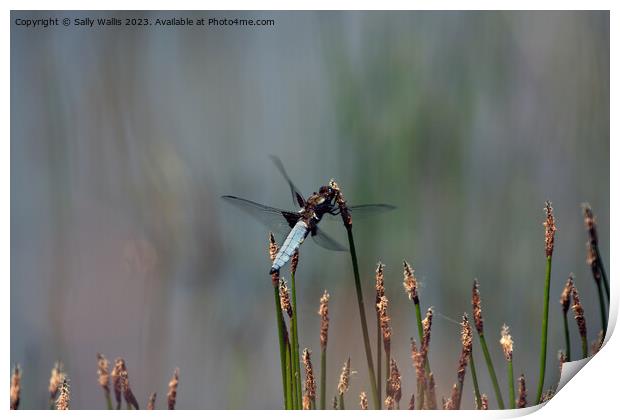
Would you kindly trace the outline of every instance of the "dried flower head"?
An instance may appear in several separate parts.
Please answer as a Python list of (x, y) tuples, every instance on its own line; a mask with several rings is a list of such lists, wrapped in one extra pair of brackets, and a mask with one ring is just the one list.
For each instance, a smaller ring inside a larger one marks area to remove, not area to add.
[(299, 260), (299, 249), (296, 249), (291, 259), (291, 272), (294, 277), (295, 274), (298, 266)]
[(98, 381), (100, 385), (106, 393), (110, 393), (110, 386), (109, 362), (102, 353), (97, 353), (97, 357), (98, 367), (97, 371), (98, 377)]
[(404, 278), (403, 285), (406, 292), (410, 300), (412, 300), (415, 304), (419, 304), (419, 299), (417, 289), (417, 279), (415, 278), (414, 271), (410, 264), (407, 261), (403, 260), (404, 272)]
[(121, 376), (122, 373), (125, 369), (125, 364), (124, 359), (120, 358), (115, 359), (115, 364), (111, 374), (112, 382), (114, 390), (115, 398), (117, 405), (116, 409), (120, 409), (122, 400), (123, 388), (123, 384)]
[(67, 376), (63, 374), (63, 380), (59, 388), (59, 393), (58, 398), (56, 402), (56, 410), (69, 410), (70, 396), (70, 389)]
[(321, 317), (320, 332), (320, 341), (321, 349), (324, 350), (326, 349), (328, 339), (329, 319), (328, 309), (329, 295), (326, 290), (320, 299), (320, 305), (318, 313)]
[(527, 404), (527, 399), (526, 401), (527, 396), (525, 378), (523, 374), (522, 373), (518, 379), (518, 393), (517, 408), (525, 408)]
[(177, 390), (179, 382), (179, 370), (180, 369), (176, 368), (170, 381), (168, 385), (168, 391), (167, 395), (168, 401), (168, 410), (174, 410), (176, 405), (177, 395)]
[(472, 301), (474, 320), (476, 328), (478, 334), (483, 334), (483, 326), (484, 328), (481, 306), (481, 300), (479, 288), (479, 283), (477, 279), (474, 279), (472, 291)]
[(350, 360), (350, 356), (343, 366), (338, 385), (337, 389), (339, 395), (343, 395), (349, 388), (350, 377), (351, 373)]
[(570, 305), (571, 296), (573, 285), (573, 274), (571, 273), (568, 278), (565, 286), (562, 292), (561, 296), (560, 301), (564, 315), (569, 311)]
[(378, 305), (381, 299), (385, 295), (384, 280), (384, 271), (385, 265), (380, 262), (378, 262), (376, 270), (375, 282), (376, 300), (376, 305)]
[(488, 410), (489, 408), (489, 404), (488, 397), (486, 394), (482, 394), (481, 397), (481, 410)]
[(471, 327), (469, 323), (467, 313), (464, 313), (462, 318), (461, 327), (461, 339), (463, 350), (466, 354), (468, 358), (472, 351), (472, 344), (473, 336)]
[(360, 394), (360, 408), (363, 410), (368, 410), (368, 401), (366, 393), (362, 391)]
[(50, 377), (48, 390), (49, 390), (51, 400), (55, 400), (57, 396), (64, 379), (65, 375), (63, 371), (63, 367), (62, 362), (56, 361), (53, 368), (52, 368)]
[(313, 372), (313, 368), (311, 360), (311, 353), (309, 349), (305, 348), (302, 354), (302, 360), (304, 365), (305, 373), (305, 394), (313, 404), (315, 402), (316, 394), (316, 384)]
[(433, 309), (431, 306), (427, 311), (425, 318), (422, 321), (423, 333), (423, 337), (421, 345), (421, 350), (420, 350), (423, 355), (425, 360), (427, 356), (430, 344), (433, 313)]
[(156, 392), (153, 392), (149, 397), (149, 399), (147, 405), (147, 410), (153, 410), (155, 409), (155, 405), (156, 397), (157, 396)]
[(572, 307), (574, 314), (575, 319), (577, 323), (579, 332), (581, 337), (585, 339), (587, 337), (587, 333), (585, 317), (583, 308), (580, 302), (579, 294), (575, 286), (573, 286), (572, 291), (573, 306)]
[(284, 278), (280, 278), (279, 287), (279, 292), (281, 309), (287, 313), (290, 318), (292, 318), (293, 313), (289, 295), (289, 291), (286, 282)]
[(17, 410), (19, 406), (21, 390), (21, 381), (22, 373), (19, 365), (14, 367), (13, 372), (11, 377), (10, 394), (10, 410)]
[(512, 361), (513, 351), (513, 341), (510, 334), (509, 327), (504, 323), (501, 330), (501, 334), (500, 343), (506, 359), (508, 361)]
[(389, 303), (386, 296), (382, 296), (377, 306), (377, 310), (378, 316), (383, 338), (384, 348), (386, 354), (389, 354), (391, 345), (391, 335), (390, 318), (388, 315), (387, 311)]
[(554, 247), (554, 239), (556, 228), (555, 219), (553, 213), (553, 209), (550, 201), (545, 201), (545, 207), (546, 219), (543, 224), (545, 228), (545, 253), (547, 257), (551, 257), (553, 253)]
[(386, 394), (392, 398), (398, 408), (402, 396), (401, 383), (401, 376), (395, 361), (392, 357), (390, 360), (390, 370), (386, 388)]

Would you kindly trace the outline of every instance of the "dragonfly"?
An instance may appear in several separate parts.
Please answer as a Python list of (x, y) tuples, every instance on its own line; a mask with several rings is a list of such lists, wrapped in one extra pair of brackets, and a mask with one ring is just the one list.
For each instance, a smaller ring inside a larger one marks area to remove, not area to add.
[[(221, 196), (224, 200), (234, 205), (280, 235), (287, 236), (273, 261), (270, 270), (270, 274), (277, 273), (290, 259), (299, 248), (308, 235), (320, 246), (326, 249), (334, 251), (347, 251), (348, 249), (323, 231), (318, 226), (324, 216), (332, 217), (340, 214), (340, 209), (336, 202), (338, 191), (333, 185), (333, 181), (328, 185), (321, 186), (318, 191), (310, 195), (306, 198), (292, 181), (280, 159), (274, 155), (269, 157), (288, 184), (294, 205), (299, 207), (298, 211), (278, 208), (265, 205), (240, 197), (229, 195)], [(361, 204), (361, 205), (346, 206), (354, 217), (371, 215), (388, 211), (395, 209), (395, 206), (387, 204)]]

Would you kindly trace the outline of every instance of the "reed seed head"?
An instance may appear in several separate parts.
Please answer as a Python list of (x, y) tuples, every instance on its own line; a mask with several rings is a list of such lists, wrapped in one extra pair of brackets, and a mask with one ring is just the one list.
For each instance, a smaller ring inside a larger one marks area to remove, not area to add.
[(395, 361), (392, 357), (390, 360), (390, 373), (386, 388), (386, 393), (392, 398), (398, 408), (402, 396), (401, 383), (401, 376)]
[(155, 405), (156, 397), (157, 396), (156, 392), (153, 392), (149, 397), (149, 399), (147, 405), (147, 410), (153, 410), (155, 409)]
[(349, 389), (350, 381), (351, 370), (350, 363), (350, 356), (343, 366), (338, 385), (337, 390), (338, 388), (338, 395), (342, 395)]
[(474, 279), (472, 291), (472, 301), (474, 320), (475, 326), (478, 334), (483, 334), (483, 329), (484, 325), (483, 320), (481, 306), (481, 300), (479, 288), (479, 283), (477, 279)]
[[(128, 377), (128, 373), (124, 359), (116, 359), (115, 367), (118, 377), (117, 381), (117, 385), (115, 385), (115, 392), (118, 386), (120, 392), (119, 394), (119, 398), (117, 401), (118, 407), (120, 407), (120, 393), (122, 393), (128, 406), (132, 406), (136, 409), (140, 409), (136, 398), (131, 389)], [(114, 380), (114, 370), (113, 372), (113, 382)]]
[(292, 318), (293, 314), (292, 308), (290, 300), (289, 291), (285, 279), (280, 278), (279, 285), (279, 292), (281, 309), (285, 311), (288, 314), (289, 318)]
[(586, 339), (587, 335), (587, 331), (585, 317), (583, 308), (580, 302), (579, 294), (576, 287), (573, 285), (572, 292), (573, 305), (572, 307), (574, 314), (575, 319), (577, 323), (579, 332), (582, 339)]
[(296, 249), (292, 257), (291, 262), (291, 271), (292, 275), (295, 275), (299, 261), (299, 249)]
[(98, 381), (100, 385), (106, 393), (110, 393), (110, 381), (109, 366), (109, 362), (102, 353), (97, 353), (97, 357), (98, 367), (97, 371), (98, 377)]
[(329, 295), (326, 290), (320, 299), (320, 305), (318, 313), (321, 317), (320, 332), (320, 341), (321, 349), (326, 350), (328, 338), (329, 320), (328, 306), (329, 300)]
[(350, 228), (352, 227), (352, 218), (341, 190), (339, 186), (334, 179), (331, 179), (329, 184), (332, 189), (336, 191), (335, 201), (339, 208), (342, 219), (345, 227)]
[(504, 355), (507, 361), (511, 361), (513, 356), (513, 342), (512, 338), (510, 334), (509, 328), (505, 323), (502, 327), (501, 332), (500, 344), (501, 344)]
[(564, 288), (561, 295), (560, 302), (565, 316), (570, 307), (570, 303), (573, 285), (573, 274), (571, 273), (568, 278)]
[(604, 331), (600, 330), (598, 334), (597, 339), (592, 342), (591, 347), (591, 352), (592, 356), (596, 355), (600, 350), (601, 349), (604, 342)]
[(56, 401), (56, 410), (69, 410), (70, 396), (70, 389), (67, 376), (63, 374), (62, 382), (59, 388), (59, 393), (58, 398)]
[(360, 394), (360, 408), (363, 410), (368, 410), (368, 401), (366, 393), (362, 391)]
[(472, 351), (472, 332), (468, 320), (467, 314), (464, 312), (461, 324), (461, 335), (462, 347), (457, 370), (457, 378), (458, 386), (456, 390), (453, 390), (452, 395), (450, 399), (455, 409), (460, 409), (460, 397), (461, 395), (459, 391), (462, 388), (466, 372), (466, 368)]
[[(269, 241), (268, 252), (270, 260), (273, 262), (278, 254), (279, 248), (275, 240), (275, 237), (271, 231), (269, 234)], [(272, 284), (274, 288), (279, 286), (279, 272), (277, 271), (271, 274), (272, 280)]]
[(57, 396), (64, 379), (65, 375), (62, 362), (56, 361), (53, 368), (52, 368), (50, 377), (48, 390), (50, 394), (50, 399), (55, 400)]
[(451, 395), (449, 399), (451, 406), (450, 410), (451, 409), (459, 409), (460, 407), (459, 389), (459, 385), (455, 383), (452, 388), (451, 393)]
[(467, 354), (468, 358), (472, 351), (472, 344), (473, 336), (471, 327), (469, 323), (467, 313), (464, 313), (462, 318), (461, 329), (461, 339), (463, 350)]
[(426, 359), (428, 353), (429, 345), (430, 347), (431, 332), (433, 313), (433, 309), (431, 306), (427, 311), (425, 318), (422, 320), (423, 334), (423, 339), (421, 345), (421, 352), (423, 355), (424, 359)]
[(19, 406), (21, 391), (21, 381), (22, 373), (19, 365), (15, 365), (11, 378), (10, 393), (10, 410), (17, 410)]
[(555, 393), (553, 389), (548, 389), (543, 395), (542, 394), (541, 403), (549, 401), (554, 395), (554, 393)]
[(412, 393), (411, 397), (409, 401), (408, 409), (410, 410), (414, 410), (415, 408), (415, 393)]
[(434, 410), (437, 408), (436, 399), (436, 392), (435, 381), (433, 372), (430, 372), (428, 376), (428, 397), (429, 395), (428, 401), (425, 401), (426, 404), (428, 409)]
[(396, 407), (395, 401), (393, 397), (391, 395), (387, 395), (387, 396), (384, 401), (385, 408), (388, 410), (394, 410)]
[(481, 397), (481, 410), (488, 410), (489, 408), (489, 404), (488, 397), (486, 394), (482, 394)]
[(385, 265), (380, 262), (378, 262), (376, 270), (375, 282), (376, 300), (376, 305), (378, 305), (381, 299), (385, 295), (384, 280), (384, 271)]
[(309, 349), (305, 348), (302, 354), (302, 359), (304, 366), (306, 379), (305, 382), (305, 394), (309, 399), (311, 401), (315, 401), (316, 395), (316, 384), (313, 372), (313, 368), (311, 360), (311, 353)]
[(543, 224), (545, 228), (545, 253), (547, 257), (551, 257), (553, 253), (554, 247), (554, 238), (556, 230), (557, 230), (553, 213), (553, 209), (550, 201), (546, 201), (544, 210), (546, 214), (546, 219)]
[(383, 338), (384, 348), (385, 352), (389, 355), (391, 344), (391, 335), (390, 318), (387, 312), (389, 303), (386, 296), (382, 296), (377, 306), (377, 310), (381, 329)]
[(426, 381), (425, 368), (425, 360), (424, 356), (421, 351), (418, 351), (417, 345), (415, 339), (411, 338), (411, 356), (414, 369), (415, 367), (418, 384), (418, 386), (425, 386)]
[(180, 369), (176, 368), (170, 381), (168, 385), (168, 391), (167, 395), (168, 403), (168, 410), (174, 410), (176, 405), (177, 396), (177, 392), (179, 381), (179, 370)]
[(308, 395), (304, 394), (302, 398), (302, 409), (305, 410), (310, 410), (311, 408), (311, 401)]
[(596, 246), (598, 242), (597, 227), (596, 220), (592, 212), (591, 206), (587, 203), (583, 203), (582, 205), (584, 217), (584, 223), (589, 235), (589, 240), (592, 245)]
[(406, 292), (410, 300), (412, 300), (415, 304), (419, 304), (419, 299), (417, 289), (417, 279), (415, 278), (414, 271), (410, 264), (407, 261), (403, 260), (404, 272), (404, 278), (403, 285)]
[(527, 395), (525, 379), (525, 378), (523, 374), (522, 373), (518, 379), (518, 391), (517, 408), (525, 408), (527, 404), (527, 399), (526, 401)]
[(115, 364), (111, 374), (112, 383), (113, 385), (115, 398), (117, 405), (117, 409), (120, 409), (121, 403), (121, 399), (123, 391), (123, 385), (121, 377), (121, 373), (125, 370), (125, 361), (121, 358), (115, 359)]

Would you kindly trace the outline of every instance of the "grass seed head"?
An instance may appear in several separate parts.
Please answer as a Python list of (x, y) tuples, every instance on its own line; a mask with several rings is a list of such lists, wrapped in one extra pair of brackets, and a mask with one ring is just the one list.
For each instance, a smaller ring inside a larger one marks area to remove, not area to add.
[(56, 410), (69, 410), (70, 396), (70, 389), (67, 375), (63, 375), (63, 379), (61, 384), (59, 387), (59, 393), (58, 398), (56, 401)]
[(596, 246), (598, 242), (597, 227), (596, 220), (592, 212), (591, 206), (587, 203), (583, 203), (582, 205), (584, 217), (584, 223), (586, 228), (588, 232), (589, 240), (592, 245)]
[(368, 410), (368, 401), (366, 393), (362, 391), (360, 394), (360, 408), (363, 410)]
[(603, 344), (604, 340), (604, 334), (603, 330), (600, 330), (598, 334), (597, 339), (592, 342), (591, 347), (591, 353), (592, 355), (596, 355), (600, 350)]
[(423, 332), (423, 338), (421, 346), (421, 352), (426, 360), (430, 344), (431, 334), (432, 321), (433, 317), (433, 309), (431, 306), (427, 311), (425, 318), (422, 322)]
[(571, 296), (573, 285), (573, 274), (571, 273), (568, 278), (564, 288), (561, 295), (560, 301), (564, 315), (569, 311), (570, 305)]
[(311, 408), (311, 401), (308, 395), (304, 394), (302, 398), (302, 409), (305, 410), (310, 410)]
[(289, 292), (286, 281), (282, 278), (280, 278), (279, 285), (279, 292), (281, 309), (285, 311), (288, 315), (291, 319), (293, 314), (291, 303), (290, 300)]
[(428, 397), (429, 395), (428, 401), (425, 402), (428, 408), (432, 410), (436, 409), (436, 389), (434, 375), (431, 371), (428, 375)]
[(409, 401), (408, 409), (410, 410), (414, 410), (415, 408), (415, 393), (412, 393), (411, 397)]
[(302, 359), (304, 366), (306, 379), (305, 382), (305, 393), (311, 401), (315, 401), (316, 395), (316, 384), (313, 372), (313, 368), (311, 360), (311, 353), (309, 349), (305, 348), (302, 354)]
[(403, 285), (406, 292), (410, 300), (412, 300), (415, 304), (419, 304), (419, 299), (417, 289), (417, 279), (415, 278), (414, 271), (410, 264), (407, 261), (403, 260), (404, 272), (404, 278)]
[(174, 410), (176, 405), (177, 396), (177, 392), (179, 381), (179, 370), (180, 369), (176, 368), (170, 381), (168, 385), (168, 391), (167, 395), (168, 403), (168, 410)]
[(482, 394), (481, 397), (481, 410), (488, 410), (489, 408), (489, 404), (488, 397), (486, 394)]
[(572, 307), (574, 314), (575, 319), (577, 323), (579, 332), (581, 337), (585, 339), (587, 336), (587, 331), (585, 317), (583, 308), (580, 302), (579, 294), (575, 286), (573, 286), (572, 291), (573, 306)]
[(545, 253), (547, 257), (551, 257), (553, 253), (554, 247), (554, 238), (556, 230), (557, 230), (553, 213), (553, 209), (550, 201), (545, 201), (545, 207), (546, 219), (543, 224), (545, 228)]
[(299, 261), (299, 249), (296, 249), (292, 257), (291, 262), (291, 271), (292, 275), (295, 275)]
[(116, 358), (114, 367), (111, 374), (112, 383), (113, 385), (115, 398), (117, 405), (117, 409), (120, 409), (123, 390), (123, 385), (121, 375), (125, 368), (125, 364), (124, 359), (120, 358)]
[(21, 390), (21, 381), (22, 373), (19, 365), (14, 367), (13, 372), (11, 377), (10, 394), (10, 410), (17, 410), (19, 406)]
[(64, 379), (65, 375), (63, 371), (63, 367), (62, 362), (56, 361), (53, 368), (52, 367), (49, 383), (48, 389), (50, 394), (50, 399), (55, 400), (57, 396)]
[(335, 201), (339, 208), (342, 219), (345, 227), (350, 228), (352, 227), (352, 218), (341, 190), (339, 186), (334, 179), (331, 179), (329, 185), (332, 189), (336, 191)]
[(504, 355), (507, 361), (511, 361), (513, 356), (513, 342), (512, 338), (510, 334), (509, 328), (505, 323), (502, 327), (501, 332), (500, 344), (501, 344)]
[(320, 305), (318, 313), (321, 317), (320, 332), (320, 344), (322, 350), (326, 350), (327, 343), (328, 339), (329, 319), (328, 307), (329, 299), (329, 295), (326, 290), (320, 299)]
[(98, 367), (97, 371), (98, 377), (98, 381), (100, 385), (106, 393), (110, 393), (110, 381), (109, 366), (109, 362), (102, 353), (97, 353), (97, 357)]
[[(128, 372), (124, 360), (120, 359), (121, 363), (118, 363), (119, 367), (118, 372), (119, 377), (118, 380), (118, 384), (128, 406), (131, 406), (136, 409), (140, 409), (136, 398), (131, 389), (128, 377)], [(119, 404), (120, 407), (120, 401)]]
[(395, 401), (393, 397), (391, 395), (387, 395), (387, 396), (384, 401), (385, 408), (388, 410), (394, 410), (396, 407)]
[(523, 374), (522, 373), (518, 379), (518, 391), (517, 408), (525, 408), (527, 404), (527, 399), (526, 401), (527, 395), (525, 379), (525, 378)]
[(153, 410), (155, 409), (155, 405), (156, 397), (157, 396), (156, 392), (153, 392), (149, 397), (147, 405), (147, 410)]
[(541, 402), (541, 403), (549, 401), (554, 395), (555, 393), (553, 389), (549, 389), (542, 395)]
[(474, 321), (478, 334), (483, 334), (483, 329), (484, 325), (483, 320), (481, 306), (481, 300), (479, 288), (479, 283), (477, 279), (474, 279), (472, 291), (472, 303), (473, 309)]
[(398, 406), (402, 396), (401, 383), (401, 376), (395, 361), (392, 357), (390, 360), (390, 374), (389, 378), (387, 382), (386, 391), (387, 395), (392, 397), (397, 406)]
[(375, 282), (376, 300), (376, 304), (378, 305), (381, 299), (385, 295), (384, 280), (384, 271), (385, 265), (380, 262), (378, 262), (376, 270)]
[(338, 391), (339, 395), (343, 395), (349, 388), (350, 382), (351, 369), (350, 364), (350, 356), (343, 366), (340, 377), (338, 385)]
[(384, 348), (385, 352), (389, 354), (391, 345), (391, 335), (390, 318), (387, 312), (389, 304), (388, 300), (386, 296), (382, 296), (377, 306), (377, 310), (381, 329), (383, 338)]
[[(268, 252), (270, 260), (273, 262), (275, 259), (279, 250), (279, 248), (275, 240), (275, 237), (271, 231), (269, 234), (269, 241)], [(273, 287), (277, 287), (279, 284), (279, 272), (274, 272), (276, 273), (271, 274)]]

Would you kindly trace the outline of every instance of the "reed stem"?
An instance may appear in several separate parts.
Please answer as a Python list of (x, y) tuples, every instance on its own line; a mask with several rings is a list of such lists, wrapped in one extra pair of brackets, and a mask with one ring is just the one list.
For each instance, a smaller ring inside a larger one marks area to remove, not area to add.
[(511, 358), (509, 361), (508, 359), (508, 376), (509, 386), (510, 408), (515, 410), (516, 406), (516, 401), (515, 392), (514, 381), (513, 362)]
[(588, 358), (588, 343), (586, 335), (581, 337), (582, 356), (584, 359)]
[(292, 380), (291, 357), (291, 349), (290, 342), (286, 341), (286, 357), (285, 361), (286, 365), (286, 409), (289, 410), (294, 409), (293, 398), (293, 392), (292, 387), (293, 385)]
[(597, 281), (599, 282), (596, 282), (597, 286), (599, 302), (601, 319), (604, 334), (606, 334), (607, 328), (607, 317), (606, 313), (604, 300), (602, 287), (601, 285), (601, 281)]
[(378, 397), (381, 402), (382, 399), (382, 379), (381, 381), (382, 373), (382, 333), (380, 325), (380, 320), (377, 312), (377, 341), (376, 345), (377, 357), (377, 387)]
[(282, 380), (284, 404), (285, 408), (288, 408), (287, 401), (288, 403), (287, 392), (287, 374), (288, 370), (286, 362), (286, 355), (287, 353), (285, 345), (284, 336), (284, 326), (285, 326), (280, 303), (280, 299), (278, 283), (274, 281), (274, 291), (276, 315), (277, 318), (278, 334), (280, 353)]
[(296, 290), (295, 273), (291, 273), (291, 283), (292, 307), (293, 315), (291, 321), (292, 343), (292, 351), (291, 351), (294, 387), (295, 392), (294, 396), (296, 409), (301, 409), (302, 405), (301, 386), (301, 375), (298, 338), (298, 319), (296, 299)]
[(566, 355), (567, 361), (571, 361), (571, 355), (570, 338), (568, 322), (567, 312), (563, 312), (564, 333), (565, 335)]
[(321, 374), (320, 383), (321, 381), (320, 388), (320, 409), (325, 411), (326, 407), (326, 348), (321, 348)]
[(474, 390), (477, 409), (480, 410), (481, 408), (481, 398), (477, 377), (473, 354), (473, 350), (472, 349), (472, 353), (470, 356), (470, 360), (471, 372)]
[(483, 333), (479, 333), (479, 337), (481, 345), (489, 373), (491, 378), (499, 409), (504, 409), (504, 404), (500, 389), (494, 367), (492, 361), (485, 338)]
[(380, 409), (381, 405), (378, 393), (375, 373), (373, 363), (372, 354), (364, 306), (363, 296), (355, 247), (352, 231), (352, 225), (345, 225), (347, 231), (350, 253), (353, 267), (358, 306), (364, 341), (365, 350), (369, 374), (371, 388), (371, 392), (373, 396), (373, 402), (376, 409)]
[(111, 401), (111, 395), (109, 391), (107, 392), (105, 392), (106, 403), (108, 411), (113, 409), (112, 399)]
[(544, 299), (544, 305), (542, 323), (541, 343), (540, 364), (539, 379), (536, 397), (535, 401), (538, 405), (541, 401), (544, 384), (546, 364), (547, 343), (548, 331), (549, 300), (550, 283), (552, 260), (552, 256), (547, 254)]
[(339, 394), (339, 410), (343, 410), (345, 409), (344, 400), (344, 394)]

